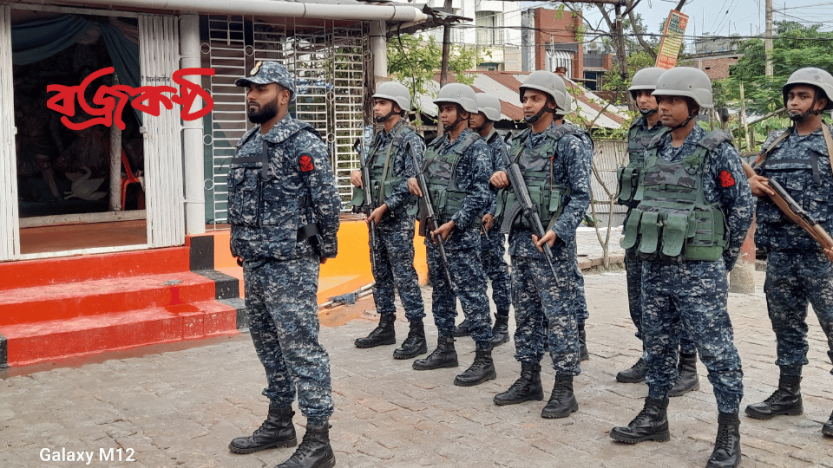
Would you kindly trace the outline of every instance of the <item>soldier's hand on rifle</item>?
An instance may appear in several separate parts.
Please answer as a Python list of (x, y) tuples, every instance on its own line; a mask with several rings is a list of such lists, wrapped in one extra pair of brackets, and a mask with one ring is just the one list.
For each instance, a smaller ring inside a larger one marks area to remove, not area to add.
[(833, 262), (833, 248), (829, 249), (824, 249), (824, 252), (828, 259), (832, 262)]
[(436, 230), (430, 232), (432, 240), (435, 244), (438, 243), (436, 236), (438, 235), (442, 235), (442, 239), (443, 241), (447, 240), (455, 226), (455, 221), (450, 221), (439, 226)]
[(384, 204), (377, 208), (367, 217), (366, 222), (368, 225), (371, 221), (378, 225), (384, 215), (388, 210), (387, 204)]
[(423, 197), (423, 194), (419, 186), (419, 184), (416, 178), (409, 178), (408, 181), (408, 188), (411, 194), (412, 194), (419, 197)]
[(775, 192), (768, 185), (768, 179), (760, 175), (756, 175), (748, 179), (750, 186), (751, 191), (754, 196), (758, 197), (762, 197), (766, 196), (775, 195)]
[(490, 230), (494, 223), (494, 216), (491, 214), (485, 214), (482, 219), (482, 223), (485, 230), (488, 231)]
[(532, 239), (540, 253), (544, 253), (543, 247), (546, 242), (552, 248), (557, 237), (555, 232), (550, 229), (545, 236), (539, 240), (537, 236), (533, 234)]
[(357, 187), (363, 188), (362, 178), (362, 174), (360, 170), (356, 170), (351, 173), (350, 180), (353, 185)]
[(490, 181), (491, 185), (497, 188), (501, 188), (505, 187), (509, 185), (509, 181), (507, 175), (505, 171), (497, 171), (491, 176)]

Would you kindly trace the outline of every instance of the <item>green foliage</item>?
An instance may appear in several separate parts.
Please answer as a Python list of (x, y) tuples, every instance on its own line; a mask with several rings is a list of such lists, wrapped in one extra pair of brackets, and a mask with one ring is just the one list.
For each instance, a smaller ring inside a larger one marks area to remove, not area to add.
[[(428, 85), (434, 78), (435, 70), (440, 70), (442, 65), (442, 47), (432, 36), (425, 40), (415, 35), (402, 34), (401, 40), (395, 39), (389, 40), (387, 46), (388, 68), (389, 74), (394, 77), (408, 88), (412, 96), (421, 95), (429, 93)], [(458, 82), (469, 85), (473, 83), (475, 76), (464, 72), (475, 68), (476, 64), (481, 62), (484, 56), (491, 56), (490, 52), (479, 51), (474, 47), (468, 47), (460, 45), (451, 45), (448, 68)], [(418, 106), (418, 102), (414, 100), (414, 107)]]
[(731, 77), (723, 80), (727, 101), (735, 102), (739, 101), (739, 83), (744, 83), (746, 103), (750, 112), (764, 114), (783, 107), (782, 88), (791, 74), (798, 69), (805, 67), (817, 67), (833, 72), (833, 32), (819, 32), (819, 26), (805, 26), (795, 22), (778, 22), (776, 30), (776, 37), (773, 41), (772, 61), (773, 65), (773, 76), (771, 80), (765, 76), (765, 67), (766, 59), (764, 41), (759, 39), (753, 39), (741, 44), (740, 51), (745, 55), (730, 69)]

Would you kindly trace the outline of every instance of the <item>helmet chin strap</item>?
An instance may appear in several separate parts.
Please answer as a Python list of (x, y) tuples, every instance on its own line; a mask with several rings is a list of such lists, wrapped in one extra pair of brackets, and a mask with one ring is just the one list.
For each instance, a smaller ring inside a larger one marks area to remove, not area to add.
[(814, 99), (810, 110), (806, 111), (808, 112), (798, 113), (788, 112), (790, 120), (797, 123), (803, 122), (812, 115), (821, 115), (823, 112), (823, 110), (816, 110), (812, 109), (817, 102), (818, 97), (814, 97)]
[(446, 133), (450, 132), (455, 128), (456, 128), (459, 123), (463, 121), (463, 119), (460, 115), (459, 109), (458, 108), (457, 116), (456, 120), (451, 124), (447, 125), (444, 125), (443, 128)]
[(536, 123), (544, 114), (546, 112), (550, 112), (555, 116), (556, 112), (556, 108), (549, 108), (545, 105), (539, 112), (534, 115), (530, 117), (525, 117), (524, 120), (525, 123), (532, 124)]
[(657, 111), (657, 109), (653, 109), (647, 110), (639, 109), (640, 114), (644, 117), (648, 117), (656, 113)]
[(386, 115), (380, 117), (376, 117), (375, 119), (377, 123), (383, 123), (390, 117), (395, 114), (398, 114), (392, 108), (390, 112)]
[(674, 131), (678, 129), (686, 126), (697, 114), (695, 113), (691, 113), (681, 124), (673, 127), (670, 127), (670, 131)]
[(472, 127), (471, 130), (477, 133), (479, 133), (491, 123), (491, 121), (487, 119), (485, 119), (483, 125), (482, 125), (478, 127)]

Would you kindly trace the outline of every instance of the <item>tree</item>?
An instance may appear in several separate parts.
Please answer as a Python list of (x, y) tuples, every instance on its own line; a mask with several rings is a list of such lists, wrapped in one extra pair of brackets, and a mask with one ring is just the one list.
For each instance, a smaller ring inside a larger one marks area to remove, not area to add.
[(833, 32), (819, 32), (819, 26), (805, 26), (795, 22), (779, 22), (776, 26), (776, 36), (773, 42), (773, 77), (769, 80), (765, 75), (765, 60), (764, 41), (760, 39), (751, 39), (741, 45), (740, 52), (744, 54), (737, 64), (730, 68), (730, 76), (720, 84), (725, 88), (726, 101), (735, 102), (739, 101), (739, 84), (744, 83), (747, 108), (754, 113), (765, 114), (783, 107), (782, 88), (792, 73), (798, 69), (806, 67), (816, 67), (833, 71)]
[[(442, 54), (441, 45), (437, 44), (433, 36), (426, 38), (413, 35), (403, 34), (397, 39), (389, 40), (387, 46), (388, 68), (389, 74), (398, 78), (409, 90), (412, 96), (417, 96), (429, 93), (428, 85), (434, 78), (435, 70), (440, 70), (442, 63)], [(448, 68), (455, 75), (455, 79), (461, 83), (471, 85), (475, 76), (464, 73), (472, 69), (481, 61), (483, 55), (490, 56), (490, 53), (484, 54), (475, 48), (462, 45), (452, 45)], [(415, 108), (420, 104), (413, 100)]]

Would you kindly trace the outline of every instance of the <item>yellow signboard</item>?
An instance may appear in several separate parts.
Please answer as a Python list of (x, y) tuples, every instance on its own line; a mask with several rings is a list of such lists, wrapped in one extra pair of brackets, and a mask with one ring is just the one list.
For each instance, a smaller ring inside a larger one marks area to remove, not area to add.
[(679, 53), (681, 49), (683, 38), (689, 17), (676, 10), (672, 10), (667, 21), (657, 57), (656, 67), (668, 69), (672, 68), (676, 65)]

